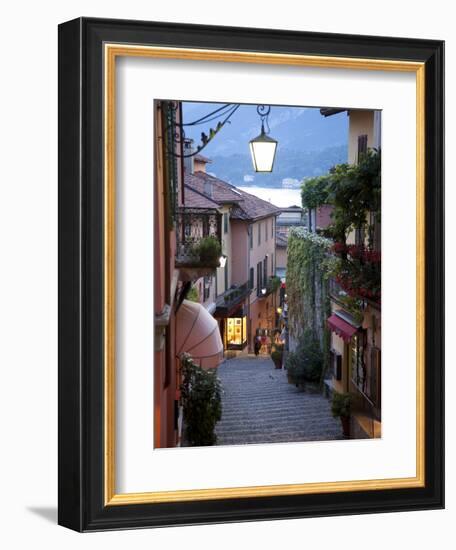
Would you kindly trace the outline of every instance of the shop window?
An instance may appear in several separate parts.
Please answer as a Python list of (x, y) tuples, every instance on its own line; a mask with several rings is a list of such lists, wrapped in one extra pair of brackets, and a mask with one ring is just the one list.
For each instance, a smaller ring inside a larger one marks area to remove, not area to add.
[(246, 328), (247, 316), (241, 317), (231, 317), (226, 319), (225, 328), (225, 340), (227, 349), (243, 349), (247, 343), (247, 332)]

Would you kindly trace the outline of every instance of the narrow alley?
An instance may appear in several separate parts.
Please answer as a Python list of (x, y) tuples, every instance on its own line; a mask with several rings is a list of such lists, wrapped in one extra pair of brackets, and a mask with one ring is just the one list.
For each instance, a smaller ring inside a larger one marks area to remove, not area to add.
[(286, 371), (274, 369), (273, 363), (269, 357), (253, 357), (249, 356), (225, 361), (217, 370), (224, 391), (222, 399), (222, 419), (216, 426), (217, 445), (227, 445), (259, 443), (314, 441), (342, 439), (342, 433), (339, 419), (334, 419), (331, 414), (330, 402), (320, 394), (305, 393), (287, 382)]

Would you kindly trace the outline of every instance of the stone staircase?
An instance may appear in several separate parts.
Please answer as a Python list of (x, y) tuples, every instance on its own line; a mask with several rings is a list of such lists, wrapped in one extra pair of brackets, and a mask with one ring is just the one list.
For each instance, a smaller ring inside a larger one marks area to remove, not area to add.
[(343, 439), (340, 421), (332, 417), (329, 402), (323, 395), (303, 392), (287, 382), (286, 371), (276, 370), (269, 357), (255, 357), (249, 356), (225, 361), (218, 369), (224, 392), (222, 400), (222, 420), (216, 425), (217, 445), (234, 445), (256, 443), (315, 441)]

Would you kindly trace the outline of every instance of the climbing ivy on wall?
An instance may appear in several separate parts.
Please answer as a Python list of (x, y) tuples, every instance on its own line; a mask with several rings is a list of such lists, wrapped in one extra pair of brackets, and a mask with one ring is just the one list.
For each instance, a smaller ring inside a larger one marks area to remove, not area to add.
[(303, 228), (297, 227), (290, 230), (288, 241), (287, 258), (287, 294), (290, 341), (292, 349), (296, 346), (305, 331), (310, 331), (319, 341), (327, 363), (329, 356), (329, 335), (326, 325), (326, 320), (330, 314), (330, 304), (328, 274), (329, 270), (328, 265), (332, 241), (328, 239), (307, 231)]

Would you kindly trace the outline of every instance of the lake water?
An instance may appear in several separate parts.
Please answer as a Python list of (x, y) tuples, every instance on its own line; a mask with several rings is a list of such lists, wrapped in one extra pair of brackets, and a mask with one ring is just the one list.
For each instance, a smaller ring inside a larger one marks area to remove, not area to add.
[(278, 207), (283, 208), (295, 205), (301, 206), (301, 193), (300, 189), (284, 188), (270, 188), (251, 186), (239, 186), (240, 189), (269, 202)]

